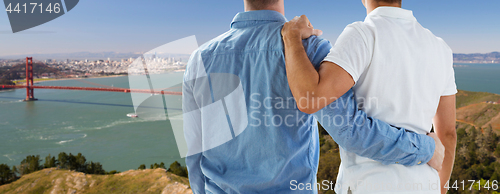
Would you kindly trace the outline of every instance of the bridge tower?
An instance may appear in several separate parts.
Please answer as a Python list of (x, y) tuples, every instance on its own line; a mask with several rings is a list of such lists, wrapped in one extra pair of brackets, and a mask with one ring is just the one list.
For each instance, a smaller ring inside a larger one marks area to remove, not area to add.
[(34, 85), (33, 80), (33, 61), (32, 57), (26, 57), (26, 93), (26, 97), (25, 101), (33, 101), (38, 99), (34, 98), (34, 89), (31, 87)]

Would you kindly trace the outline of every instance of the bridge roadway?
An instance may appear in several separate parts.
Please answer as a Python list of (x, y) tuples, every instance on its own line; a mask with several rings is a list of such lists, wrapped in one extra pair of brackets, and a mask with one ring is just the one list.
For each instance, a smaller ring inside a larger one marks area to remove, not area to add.
[[(161, 91), (156, 90), (140, 89), (115, 88), (115, 87), (111, 88), (107, 88), (87, 87), (79, 87), (57, 86), (30, 86), (30, 88), (37, 89), (46, 89), (67, 90), (75, 90), (96, 91), (114, 92), (135, 93), (149, 93), (154, 94), (175, 95), (182, 95), (182, 92), (166, 91), (161, 90)], [(14, 85), (0, 85), (0, 88), (25, 88), (28, 86)]]

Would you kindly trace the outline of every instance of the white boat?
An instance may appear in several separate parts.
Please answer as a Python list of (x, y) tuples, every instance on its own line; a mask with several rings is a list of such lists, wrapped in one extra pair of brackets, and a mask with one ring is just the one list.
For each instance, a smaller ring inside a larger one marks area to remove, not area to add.
[(134, 113), (130, 113), (126, 115), (128, 116), (126, 117), (134, 118), (138, 117), (138, 115)]

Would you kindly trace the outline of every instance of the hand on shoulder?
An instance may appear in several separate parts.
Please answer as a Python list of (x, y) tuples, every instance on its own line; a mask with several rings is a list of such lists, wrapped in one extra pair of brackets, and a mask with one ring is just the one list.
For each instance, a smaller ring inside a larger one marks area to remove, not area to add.
[(285, 23), (283, 27), (281, 32), (284, 40), (291, 39), (299, 40), (306, 39), (313, 35), (318, 36), (322, 35), (322, 31), (318, 29), (314, 29), (313, 25), (312, 25), (307, 17), (308, 16), (303, 15), (301, 17), (297, 16), (289, 22)]

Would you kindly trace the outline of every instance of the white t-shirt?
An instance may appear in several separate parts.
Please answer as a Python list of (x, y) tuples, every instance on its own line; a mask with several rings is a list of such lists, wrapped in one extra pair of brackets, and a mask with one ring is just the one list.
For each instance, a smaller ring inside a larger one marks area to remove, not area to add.
[[(356, 83), (354, 89), (358, 102), (362, 104), (362, 109), (370, 116), (394, 125), (408, 129), (423, 134), (430, 132), (432, 125), (432, 120), (435, 115), (441, 96), (447, 96), (457, 93), (454, 76), (452, 51), (443, 40), (437, 37), (418, 23), (411, 11), (393, 7), (379, 7), (370, 13), (363, 22), (357, 22), (347, 26), (324, 61), (329, 61), (339, 65), (351, 75)], [(343, 194), (349, 189), (354, 193), (440, 193), (440, 184), (437, 171), (427, 165), (420, 165), (409, 167), (397, 164), (386, 165), (341, 149), (340, 150), (342, 160), (337, 181), (336, 193)]]

